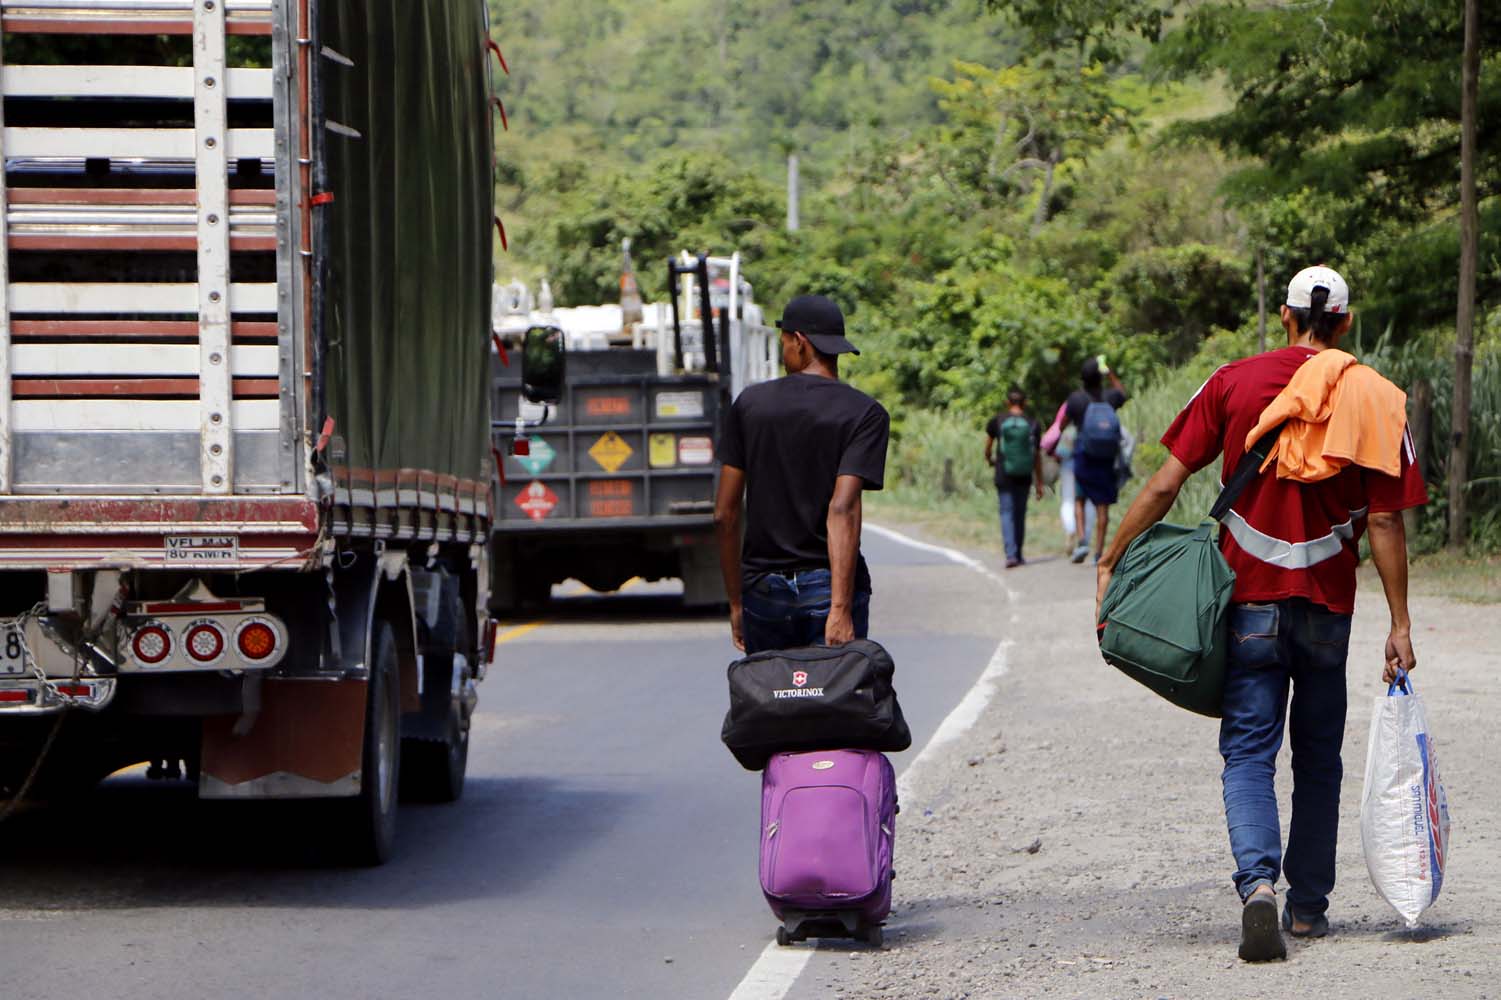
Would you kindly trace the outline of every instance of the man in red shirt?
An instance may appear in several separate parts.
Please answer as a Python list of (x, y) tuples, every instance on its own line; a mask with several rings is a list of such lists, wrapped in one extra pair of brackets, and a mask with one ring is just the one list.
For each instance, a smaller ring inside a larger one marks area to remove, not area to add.
[[(1382, 580), (1391, 620), (1383, 677), (1388, 682), (1415, 665), (1407, 603), (1407, 554), (1401, 510), (1427, 502), (1409, 436), (1404, 433), (1399, 477), (1351, 465), (1330, 479), (1309, 483), (1278, 479), (1270, 469), (1249, 485), (1221, 522), (1220, 547), (1236, 576), (1229, 621), (1231, 635), (1220, 743), (1227, 825), (1237, 868), (1233, 879), (1243, 902), (1241, 957), (1250, 961), (1284, 958), (1286, 951), (1277, 923), (1275, 885), (1281, 872), (1289, 883), (1281, 925), (1295, 936), (1319, 937), (1327, 933), (1328, 894), (1334, 885), (1342, 743), (1346, 711), (1345, 667), (1354, 602), (1359, 538), (1368, 532), (1373, 561)], [(1187, 478), (1223, 453), (1222, 478), (1237, 465), (1261, 414), (1306, 360), (1335, 345), (1350, 327), (1348, 285), (1328, 267), (1312, 267), (1294, 276), (1281, 316), (1290, 346), (1223, 365), (1195, 394), (1161, 439), (1171, 455), (1133, 503), (1098, 569), (1098, 594), (1102, 599), (1116, 565), (1131, 542), (1168, 512)], [(1274, 787), (1276, 758), (1289, 716), (1293, 774), (1292, 819), (1284, 860)]]

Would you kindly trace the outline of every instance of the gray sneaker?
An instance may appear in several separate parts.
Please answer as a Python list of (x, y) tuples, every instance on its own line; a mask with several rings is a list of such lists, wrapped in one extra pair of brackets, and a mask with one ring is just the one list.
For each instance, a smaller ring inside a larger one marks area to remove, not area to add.
[(1089, 554), (1089, 547), (1087, 543), (1082, 543), (1075, 547), (1070, 557), (1071, 562), (1077, 564), (1081, 564)]

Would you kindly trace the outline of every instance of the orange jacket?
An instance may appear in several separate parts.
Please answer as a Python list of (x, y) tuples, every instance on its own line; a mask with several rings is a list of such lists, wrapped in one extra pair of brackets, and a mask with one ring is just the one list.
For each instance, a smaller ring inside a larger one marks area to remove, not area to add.
[(1329, 348), (1309, 358), (1261, 415), (1255, 428), (1247, 435), (1245, 446), (1248, 451), (1262, 436), (1282, 422), (1287, 422), (1262, 469), (1276, 462), (1278, 478), (1313, 483), (1330, 478), (1352, 463), (1391, 476), (1400, 476), (1402, 443), (1407, 423), (1404, 392), (1371, 368), (1357, 363), (1353, 355)]

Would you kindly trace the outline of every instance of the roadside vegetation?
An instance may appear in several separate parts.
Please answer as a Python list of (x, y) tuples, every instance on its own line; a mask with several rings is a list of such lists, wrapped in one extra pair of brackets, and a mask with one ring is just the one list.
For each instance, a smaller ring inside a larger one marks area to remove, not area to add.
[[(1310, 261), (1336, 264), (1353, 286), (1359, 326), (1347, 347), (1422, 400), (1431, 503), (1418, 521), (1413, 548), (1430, 553), (1445, 543), (1458, 288), (1461, 5), (1430, 0), (1328, 0), (1311, 19), (1303, 6), (1120, 0), (1061, 5), (1043, 0), (771, 3), (746, 12), (634, 0), (588, 0), (495, 18), (516, 75), (507, 94), (514, 129), (502, 139), (502, 206), (515, 215), (514, 274), (549, 277), (560, 304), (608, 301), (617, 295), (621, 240), (629, 236), (647, 294), (661, 287), (659, 259), (683, 247), (742, 251), (759, 299), (772, 310), (795, 291), (823, 292), (842, 304), (862, 354), (847, 371), (894, 413), (890, 503), (994, 531), (994, 495), (980, 455), (983, 425), (1014, 381), (1029, 392), (1035, 414), (1047, 424), (1087, 356), (1105, 354), (1134, 395), (1122, 418), (1141, 442), (1135, 468), (1148, 474), (1163, 458), (1156, 439), (1185, 400), (1219, 364), (1259, 348), (1258, 290), (1265, 287), (1267, 346), (1282, 342), (1275, 312), (1290, 274)], [(1501, 87), (1482, 87), (1477, 153), (1481, 219), (1473, 414), (1468, 438), (1469, 550), (1480, 586), (1501, 589), (1485, 558), (1501, 549)], [(787, 233), (784, 158), (801, 156), (804, 186), (800, 230)], [(1211, 469), (1186, 489), (1173, 518), (1197, 521), (1214, 495)], [(1501, 72), (1501, 20), (1482, 26), (1482, 80)]]

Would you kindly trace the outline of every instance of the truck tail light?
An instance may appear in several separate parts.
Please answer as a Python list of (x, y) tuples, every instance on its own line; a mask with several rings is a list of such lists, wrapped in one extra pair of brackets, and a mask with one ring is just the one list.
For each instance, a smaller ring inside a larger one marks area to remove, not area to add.
[(208, 622), (201, 622), (190, 627), (185, 636), (185, 647), (188, 654), (192, 659), (200, 663), (212, 663), (222, 655), (225, 645), (225, 637), (218, 625)]
[(26, 690), (0, 690), (0, 704), (12, 704), (29, 703), (32, 697), (31, 692)]
[(146, 665), (153, 665), (163, 662), (172, 652), (172, 636), (163, 626), (151, 624), (138, 629), (134, 634), (131, 645), (132, 651), (137, 660)]
[(70, 683), (68, 684), (58, 684), (56, 687), (57, 692), (62, 695), (73, 698), (88, 698), (92, 696), (94, 692), (93, 687), (88, 684), (78, 683), (76, 684)]
[(245, 659), (252, 661), (260, 661), (268, 658), (276, 652), (277, 644), (277, 635), (274, 629), (264, 622), (252, 620), (246, 623), (239, 629), (236, 639), (238, 650)]

